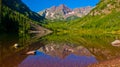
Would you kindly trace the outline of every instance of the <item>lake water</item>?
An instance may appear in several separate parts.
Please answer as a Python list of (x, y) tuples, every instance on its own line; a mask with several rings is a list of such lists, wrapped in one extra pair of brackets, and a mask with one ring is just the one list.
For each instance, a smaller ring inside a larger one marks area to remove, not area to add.
[[(119, 39), (120, 37), (120, 35), (101, 34), (98, 35), (98, 34), (91, 35), (89, 34), (84, 35), (72, 34), (64, 34), (54, 33), (52, 34), (41, 37), (37, 37), (37, 35), (33, 35), (35, 36), (34, 38), (32, 34), (32, 36), (27, 34), (22, 35), (18, 37), (18, 35), (5, 35), (5, 34), (0, 36), (0, 44), (1, 50), (0, 48), (1, 54), (1, 63), (2, 67), (87, 67), (88, 65), (102, 61), (103, 61), (116, 58), (116, 57), (120, 57), (120, 47), (112, 46), (111, 43), (113, 41), (117, 38)], [(25, 53), (32, 50), (35, 50), (36, 52), (36, 54), (34, 55), (26, 55)], [(19, 43), (19, 47), (15, 48), (13, 45), (17, 43), (18, 45)]]

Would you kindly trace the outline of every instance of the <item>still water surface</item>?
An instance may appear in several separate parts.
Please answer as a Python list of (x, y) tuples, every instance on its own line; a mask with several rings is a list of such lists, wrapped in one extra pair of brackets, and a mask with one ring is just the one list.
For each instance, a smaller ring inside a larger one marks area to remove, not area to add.
[[(37, 37), (37, 38), (27, 34), (18, 37), (18, 35), (2, 35), (0, 39), (0, 44), (2, 48), (1, 50), (0, 48), (1, 54), (1, 63), (2, 67), (86, 67), (91, 64), (98, 62), (107, 60), (112, 59), (113, 59), (120, 56), (120, 47), (116, 47), (111, 45), (111, 42), (115, 40), (116, 38), (120, 38), (120, 35), (82, 35), (60, 34), (56, 34), (55, 33), (42, 37)], [(26, 51), (27, 52), (32, 50), (36, 50), (36, 54), (34, 55), (25, 55)], [(20, 45), (18, 48), (14, 48), (13, 45), (16, 43)]]

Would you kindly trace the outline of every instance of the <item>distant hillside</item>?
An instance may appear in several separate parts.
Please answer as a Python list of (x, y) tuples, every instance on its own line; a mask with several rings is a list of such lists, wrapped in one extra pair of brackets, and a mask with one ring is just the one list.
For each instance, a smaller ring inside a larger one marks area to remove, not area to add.
[(3, 0), (2, 3), (1, 11), (2, 9), (1, 16), (0, 29), (1, 31), (0, 32), (11, 33), (24, 33), (28, 31), (31, 27), (31, 23), (30, 25), (31, 21), (33, 23), (39, 23), (39, 24), (45, 19), (38, 14), (32, 11), (20, 0)]
[(69, 8), (63, 4), (61, 4), (61, 5), (57, 7), (58, 6), (54, 6), (52, 7), (39, 12), (38, 13), (42, 16), (48, 19), (56, 19), (61, 20), (69, 18), (70, 19), (72, 15), (72, 20), (74, 16), (75, 17), (82, 17), (88, 14), (92, 8), (93, 7), (88, 6), (88, 7), (81, 8), (77, 8), (73, 9), (73, 10)]

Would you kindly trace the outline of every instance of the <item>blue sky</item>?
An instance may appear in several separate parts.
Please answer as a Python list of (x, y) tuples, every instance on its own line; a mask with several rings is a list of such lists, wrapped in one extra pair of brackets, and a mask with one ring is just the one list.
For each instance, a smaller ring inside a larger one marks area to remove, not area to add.
[(60, 4), (64, 4), (68, 7), (72, 9), (77, 8), (88, 6), (94, 6), (101, 0), (21, 0), (33, 11), (38, 12), (47, 8), (49, 8), (53, 6), (59, 6)]

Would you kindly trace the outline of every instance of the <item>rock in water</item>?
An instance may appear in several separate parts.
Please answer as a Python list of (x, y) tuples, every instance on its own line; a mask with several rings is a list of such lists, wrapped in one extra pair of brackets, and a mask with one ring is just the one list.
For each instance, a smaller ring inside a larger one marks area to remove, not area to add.
[(25, 54), (29, 55), (35, 55), (36, 52), (34, 51), (30, 51)]
[(111, 43), (113, 47), (114, 46), (120, 46), (120, 40), (116, 40)]
[(14, 48), (18, 48), (19, 46), (16, 42), (13, 46)]

